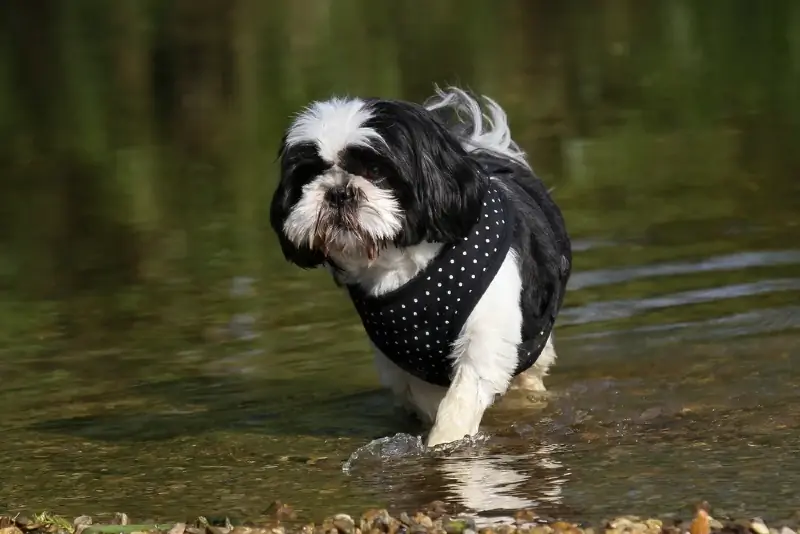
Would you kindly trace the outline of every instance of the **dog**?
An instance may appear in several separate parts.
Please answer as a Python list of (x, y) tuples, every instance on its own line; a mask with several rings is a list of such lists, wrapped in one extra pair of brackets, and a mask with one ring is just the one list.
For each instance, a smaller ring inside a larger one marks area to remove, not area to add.
[(556, 358), (551, 331), (562, 304), (572, 265), (571, 246), (562, 213), (512, 137), (505, 112), (495, 101), (454, 87), (439, 89), (424, 104), (381, 98), (335, 98), (314, 102), (297, 114), (284, 134), (279, 151), (280, 178), (270, 206), (270, 221), (286, 260), (304, 269), (327, 267), (336, 283), (346, 289), (372, 344), (380, 383), (431, 427), (426, 442), (430, 447), (476, 435), (485, 410), (512, 387), (543, 393), (543, 379)]

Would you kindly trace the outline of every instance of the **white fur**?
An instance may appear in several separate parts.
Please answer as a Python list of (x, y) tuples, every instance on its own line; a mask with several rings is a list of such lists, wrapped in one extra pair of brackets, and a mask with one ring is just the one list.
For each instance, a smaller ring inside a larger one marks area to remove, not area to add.
[[(358, 218), (360, 227), (367, 233), (371, 234), (376, 240), (390, 240), (399, 232), (402, 226), (399, 203), (389, 191), (380, 188), (360, 176), (350, 175), (335, 165), (333, 168), (304, 186), (300, 200), (295, 204), (283, 225), (284, 232), (288, 239), (298, 246), (312, 245), (318, 214), (326, 205), (325, 194), (331, 187), (348, 183), (364, 192), (366, 200), (359, 209)], [(351, 232), (344, 230), (335, 235), (335, 241), (330, 244), (332, 251), (341, 254), (351, 254), (355, 251), (361, 251), (357, 237)]]
[(492, 99), (483, 95), (486, 105), (488, 114), (483, 112), (479, 102), (463, 90), (455, 87), (449, 87), (446, 91), (436, 87), (436, 96), (426, 104), (426, 108), (432, 112), (444, 108), (451, 108), (461, 119), (465, 114), (469, 117), (463, 122), (472, 125), (472, 130), (467, 137), (461, 139), (462, 145), (468, 152), (482, 149), (489, 150), (512, 159), (529, 168), (529, 164), (526, 159), (526, 155), (512, 139), (506, 112)]
[(383, 143), (383, 139), (375, 130), (364, 126), (365, 122), (371, 118), (371, 114), (364, 106), (364, 102), (359, 99), (351, 99), (333, 98), (327, 101), (314, 102), (298, 115), (287, 132), (286, 145), (290, 146), (302, 142), (312, 142), (318, 146), (320, 157), (329, 162), (333, 163), (337, 162), (338, 155), (345, 147), (352, 146), (370, 147), (371, 143), (377, 141)]

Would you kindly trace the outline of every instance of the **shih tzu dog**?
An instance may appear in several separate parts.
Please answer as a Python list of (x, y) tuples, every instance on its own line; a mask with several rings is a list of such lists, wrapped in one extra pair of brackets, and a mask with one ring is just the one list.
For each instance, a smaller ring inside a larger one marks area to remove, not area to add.
[(571, 245), (561, 213), (511, 137), (505, 111), (486, 96), (483, 103), (462, 89), (439, 90), (425, 105), (386, 99), (334, 98), (312, 104), (296, 116), (285, 135), (279, 153), (282, 174), (271, 204), (270, 220), (286, 259), (302, 268), (327, 267), (338, 284), (345, 287), (372, 344), (380, 382), (431, 426), (427, 441), (430, 447), (476, 434), (485, 410), (512, 386), (543, 392), (543, 378), (556, 358), (551, 334), (571, 270)]

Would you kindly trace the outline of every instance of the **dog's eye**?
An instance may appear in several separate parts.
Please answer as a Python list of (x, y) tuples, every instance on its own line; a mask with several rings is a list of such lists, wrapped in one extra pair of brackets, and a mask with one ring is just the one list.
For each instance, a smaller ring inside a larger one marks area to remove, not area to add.
[(376, 164), (371, 164), (366, 167), (365, 173), (367, 178), (376, 179), (381, 178), (382, 174), (380, 166)]

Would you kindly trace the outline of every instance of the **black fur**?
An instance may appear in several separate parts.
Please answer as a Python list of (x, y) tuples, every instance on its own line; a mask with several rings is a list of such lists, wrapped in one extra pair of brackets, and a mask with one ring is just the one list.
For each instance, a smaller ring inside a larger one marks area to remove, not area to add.
[(472, 153), (472, 157), (482, 165), (486, 172), (505, 185), (517, 211), (512, 248), (517, 254), (519, 271), (522, 281), (521, 301), (523, 320), (522, 345), (520, 349), (522, 365), (525, 351), (533, 351), (537, 357), (542, 348), (535, 345), (541, 329), (550, 328), (563, 304), (567, 283), (571, 272), (572, 260), (570, 239), (560, 210), (553, 200), (543, 182), (529, 169), (509, 158), (486, 151)]
[(306, 245), (299, 247), (293, 244), (284, 234), (283, 226), (292, 208), (299, 200), (304, 186), (331, 167), (319, 155), (317, 146), (311, 142), (294, 145), (288, 150), (286, 144), (286, 136), (284, 136), (279, 149), (280, 166), (281, 170), (279, 182), (271, 202), (270, 213), (270, 224), (277, 235), (283, 253), (286, 259), (300, 267), (306, 269), (318, 267), (324, 263), (325, 257), (320, 251), (312, 249)]
[(374, 117), (364, 124), (377, 131), (386, 142), (386, 146), (376, 145), (375, 152), (391, 170), (388, 179), (405, 213), (405, 227), (394, 242), (402, 247), (418, 244), (422, 241), (448, 243), (464, 238), (479, 216), (482, 199), (489, 181), (475, 160), (469, 157), (461, 145), (435, 116), (420, 105), (398, 101), (373, 99), (366, 102)]

